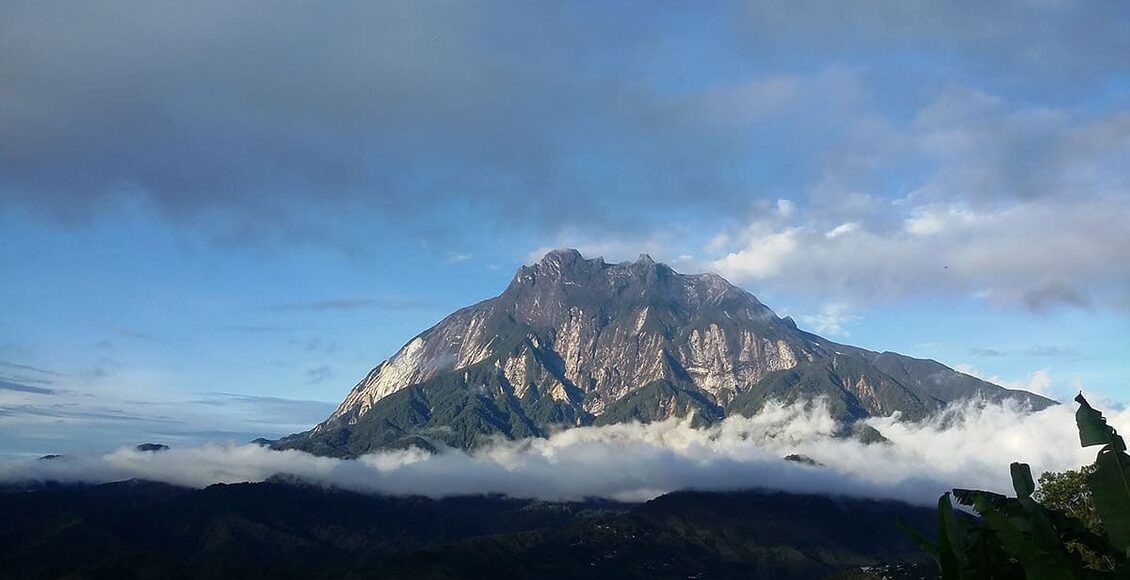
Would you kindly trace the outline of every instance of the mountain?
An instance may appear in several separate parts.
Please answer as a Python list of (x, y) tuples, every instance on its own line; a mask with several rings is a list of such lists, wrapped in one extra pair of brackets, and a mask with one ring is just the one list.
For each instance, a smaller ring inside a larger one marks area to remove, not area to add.
[[(0, 490), (0, 578), (375, 578), (680, 578), (935, 578), (934, 565), (895, 525), (898, 517), (917, 529), (931, 529), (935, 510), (891, 501), (822, 497), (755, 490), (724, 493), (676, 492), (642, 504), (623, 504), (602, 500), (562, 503), (494, 496), (436, 498), (379, 496), (277, 481), (212, 486), (197, 490), (144, 481), (127, 481), (94, 486), (53, 484), (37, 489)], [(882, 566), (882, 575), (863, 572)]]
[(1038, 410), (1055, 402), (1031, 393), (1005, 389), (934, 362), (839, 344), (799, 329), (791, 318), (778, 316), (754, 296), (714, 274), (683, 275), (643, 254), (634, 262), (611, 264), (600, 258), (586, 260), (577, 250), (556, 250), (533, 265), (520, 267), (505, 290), (498, 296), (457, 311), (409, 341), (394, 356), (376, 366), (353, 389), (331, 416), (311, 430), (276, 441), (275, 448), (296, 448), (319, 454), (350, 457), (378, 449), (410, 446), (474, 448), (495, 437), (518, 438), (542, 436), (563, 428), (638, 420), (645, 422), (690, 415), (695, 425), (709, 425), (731, 414), (751, 415), (769, 400), (788, 402), (826, 397), (835, 416), (849, 423), (871, 416), (899, 413), (904, 419), (920, 419), (956, 400), (977, 396), (994, 402), (1012, 396)]

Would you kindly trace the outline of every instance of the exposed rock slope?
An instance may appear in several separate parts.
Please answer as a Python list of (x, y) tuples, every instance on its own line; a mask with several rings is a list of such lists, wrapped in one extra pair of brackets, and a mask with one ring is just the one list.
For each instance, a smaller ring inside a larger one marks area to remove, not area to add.
[(275, 446), (340, 456), (354, 456), (377, 448), (440, 444), (471, 448), (495, 436), (511, 437), (542, 436), (557, 428), (635, 420), (650, 421), (691, 414), (699, 425), (716, 421), (728, 413), (751, 414), (768, 400), (791, 401), (825, 396), (838, 417), (848, 421), (897, 412), (908, 418), (919, 418), (954, 400), (976, 396), (995, 401), (1012, 395), (1039, 409), (1053, 402), (1024, 391), (1011, 391), (958, 372), (939, 363), (838, 344), (798, 329), (792, 319), (779, 317), (753, 296), (714, 274), (684, 275), (643, 255), (636, 262), (609, 264), (600, 259), (585, 259), (575, 250), (552, 251), (536, 264), (520, 268), (502, 295), (457, 311), (413, 339), (362, 379), (330, 417), (308, 432), (285, 438)]

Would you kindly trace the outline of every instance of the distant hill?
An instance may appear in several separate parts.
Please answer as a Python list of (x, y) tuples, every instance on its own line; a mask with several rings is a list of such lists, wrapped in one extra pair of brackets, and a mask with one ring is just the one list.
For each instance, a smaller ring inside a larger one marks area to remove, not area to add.
[(995, 402), (1012, 396), (1038, 410), (1055, 402), (1025, 391), (1009, 390), (957, 371), (937, 362), (839, 344), (799, 329), (792, 319), (779, 317), (755, 297), (714, 274), (684, 275), (647, 257), (619, 264), (584, 258), (575, 250), (552, 251), (536, 264), (521, 267), (501, 295), (455, 312), (413, 339), (360, 380), (334, 413), (313, 429), (273, 443), (276, 448), (294, 448), (325, 455), (352, 457), (380, 448), (447, 445), (469, 450), (498, 435), (514, 438), (544, 436), (554, 429), (691, 415), (696, 425), (707, 425), (732, 414), (752, 415), (769, 400), (789, 402), (825, 397), (836, 417), (850, 424), (862, 418), (900, 413), (904, 419), (919, 419), (957, 400), (975, 396)]
[[(919, 529), (933, 529), (934, 510), (899, 503), (754, 491), (726, 493), (675, 492), (640, 505), (601, 501), (557, 503), (496, 497), (460, 497), (438, 500), (415, 497), (381, 497), (278, 481), (263, 483), (213, 486), (200, 490), (136, 481), (90, 486), (52, 485), (32, 491), (0, 490), (0, 576), (7, 578), (302, 578), (495, 578), (651, 578), (928, 578), (935, 577), (932, 564), (894, 526), (896, 515)], [(884, 576), (862, 574), (862, 568), (886, 568)]]

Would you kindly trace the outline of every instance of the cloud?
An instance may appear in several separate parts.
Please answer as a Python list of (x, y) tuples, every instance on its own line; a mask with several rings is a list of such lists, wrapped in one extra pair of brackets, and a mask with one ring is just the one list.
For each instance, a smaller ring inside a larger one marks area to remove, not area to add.
[(338, 342), (331, 340), (327, 340), (317, 337), (307, 337), (305, 338), (292, 338), (288, 340), (288, 346), (299, 350), (304, 353), (311, 354), (315, 353), (322, 354), (332, 354), (338, 351)]
[(849, 234), (859, 229), (860, 225), (858, 222), (847, 222), (833, 228), (825, 233), (825, 237), (830, 239)]
[(1, 378), (0, 379), (0, 390), (4, 390), (27, 393), (46, 395), (51, 395), (56, 393), (55, 389), (33, 386)]
[[(266, 14), (253, 4), (209, 0), (186, 7), (134, 3), (102, 8), (22, 3), (5, 8), (0, 31), (0, 103), (0, 209), (21, 208), (74, 224), (139, 206), (226, 244), (372, 243), (374, 231), (430, 237), (469, 236), (494, 226), (538, 236), (572, 228), (591, 234), (611, 227), (645, 236), (684, 211), (707, 221), (730, 218), (756, 192), (770, 200), (800, 188), (853, 132), (888, 135), (884, 150), (906, 149), (899, 125), (910, 119), (938, 157), (972, 159), (968, 181), (952, 170), (940, 175), (939, 184), (992, 184), (996, 160), (1033, 172), (1030, 185), (1068, 165), (1071, 184), (1111, 184), (1124, 140), (1117, 126), (1031, 112), (1001, 121), (983, 114), (1001, 103), (960, 90), (918, 116), (904, 114), (925, 91), (956, 77), (1028, 94), (1101, 88), (1122, 73), (1127, 44), (1115, 2), (1100, 9), (988, 8), (960, 2), (885, 3), (866, 14), (823, 3), (719, 5), (704, 19), (698, 7), (655, 12), (637, 7), (514, 5), (488, 1), (388, 4), (345, 1), (330, 8), (283, 1)], [(902, 182), (869, 147), (855, 149), (839, 160), (890, 182)], [(1044, 133), (1027, 126), (1058, 128), (1066, 136), (1041, 149)]]
[(772, 61), (784, 54), (802, 62), (819, 62), (833, 57), (850, 62), (877, 52), (913, 57), (925, 50), (942, 50), (950, 55), (949, 65), (956, 63), (971, 74), (993, 75), (1010, 79), (1035, 77), (1040, 87), (1058, 91), (1094, 89), (1105, 73), (1120, 67), (1119, 56), (1130, 49), (1130, 41), (1118, 33), (1118, 22), (1128, 14), (1124, 5), (1106, 5), (1097, 10), (1080, 9), (1080, 3), (1036, 0), (1012, 0), (990, 4), (976, 2), (931, 0), (909, 4), (895, 0), (880, 0), (864, 12), (843, 4), (806, 1), (793, 3), (745, 2), (736, 11), (735, 19), (743, 29), (747, 58), (755, 62)]
[(398, 311), (413, 310), (426, 310), (434, 307), (435, 305), (425, 301), (410, 299), (388, 298), (373, 298), (356, 297), (338, 299), (318, 300), (270, 305), (263, 308), (267, 310), (281, 312), (309, 311), (314, 312), (349, 311), (367, 309), (394, 310)]
[(87, 388), (47, 389), (5, 388), (5, 383), (0, 386), (0, 455), (89, 452), (119, 445), (131, 445), (147, 441), (160, 441), (180, 445), (193, 445), (220, 437), (226, 440), (248, 441), (261, 437), (277, 437), (304, 430), (328, 416), (337, 405), (329, 402), (223, 393), (185, 396), (165, 390), (146, 389), (143, 393), (117, 390), (113, 384)]
[(1045, 357), (1055, 357), (1074, 356), (1078, 354), (1076, 350), (1055, 345), (1036, 345), (1023, 350), (1023, 354), (1030, 356)]
[(861, 317), (853, 313), (847, 304), (839, 303), (832, 303), (823, 305), (820, 313), (815, 315), (800, 315), (799, 320), (805, 325), (812, 328), (818, 334), (832, 336), (848, 336), (847, 326), (861, 319)]
[[(646, 211), (630, 216), (614, 211), (623, 199), (663, 208), (682, 203), (691, 186), (713, 199), (728, 199), (714, 167), (741, 157), (733, 129), (715, 143), (718, 127), (702, 123), (700, 98), (683, 103), (633, 76), (646, 56), (638, 48), (667, 37), (663, 20), (632, 10), (630, 32), (610, 26), (591, 27), (594, 18), (564, 17), (558, 7), (487, 2), (392, 5), (345, 2), (329, 10), (289, 1), (265, 13), (252, 5), (210, 1), (188, 8), (134, 4), (97, 11), (77, 3), (66, 9), (29, 5), (7, 7), (0, 34), (0, 77), (11, 80), (0, 87), (0, 206), (28, 208), (73, 224), (135, 205), (200, 229), (222, 244), (328, 242), (370, 238), (374, 228), (432, 236), (449, 235), (497, 222), (538, 232), (565, 224), (616, 223), (630, 230)], [(670, 145), (679, 141), (698, 143), (694, 148)], [(70, 39), (65, 43), (46, 42), (46, 37)]]
[(128, 338), (153, 342), (158, 342), (163, 339), (134, 329), (110, 325), (98, 324), (93, 324), (91, 328), (111, 333), (118, 336)]
[(305, 373), (307, 383), (312, 384), (320, 384), (336, 376), (332, 368), (326, 365), (322, 365), (314, 368), (308, 369)]
[(744, 247), (715, 261), (712, 266), (726, 276), (738, 281), (772, 278), (783, 274), (788, 263), (797, 255), (799, 248), (798, 237), (801, 231), (791, 228), (748, 237)]
[[(1021, 380), (1009, 380), (996, 375), (987, 376), (987, 375), (971, 365), (957, 365), (956, 367), (959, 371), (999, 385), (1009, 389), (1028, 391), (1052, 398), (1056, 398), (1054, 392), (1058, 390), (1053, 383), (1049, 369), (1039, 369), (1031, 373), (1027, 379)], [(1076, 390), (1081, 391), (1082, 384), (1076, 384)]]
[(218, 330), (234, 332), (240, 333), (263, 334), (286, 333), (301, 330), (300, 327), (266, 324), (250, 324), (248, 325), (227, 325), (219, 327)]
[(17, 370), (27, 371), (54, 376), (64, 376), (63, 374), (50, 370), (30, 365), (13, 363), (0, 361), (0, 366), (6, 367)]
[(707, 247), (710, 268), (734, 279), (777, 290), (813, 294), (826, 301), (874, 303), (925, 295), (985, 296), (994, 303), (1044, 312), (1062, 308), (1125, 308), (1130, 296), (1130, 266), (1126, 266), (1125, 248), (1130, 247), (1130, 231), (1121, 225), (1130, 220), (1130, 181), (1119, 160), (1130, 153), (1130, 114), (1118, 109), (1018, 105), (1005, 98), (969, 86), (949, 84), (937, 89), (902, 120), (865, 108), (844, 116), (837, 122), (845, 127), (843, 139), (824, 148), (812, 182), (800, 186), (793, 212), (781, 213), (768, 202), (755, 202), (745, 221), (723, 222)]
[[(1020, 201), (995, 209), (974, 210), (964, 205), (906, 207), (897, 201), (886, 204), (891, 214), (907, 214), (906, 228), (891, 228), (879, 223), (830, 238), (819, 228), (775, 220), (757, 219), (735, 238), (734, 249), (710, 263), (712, 269), (737, 282), (755, 281), (764, 286), (859, 303), (875, 303), (918, 295), (981, 295), (998, 304), (1018, 305), (1038, 312), (1059, 307), (1088, 307), (1096, 303), (1106, 307), (1119, 307), (1119, 300), (1130, 287), (1130, 268), (1125, 266), (1124, 248), (1130, 247), (1130, 229), (1121, 226), (1130, 220), (1130, 198), (1111, 198), (1082, 203), (1064, 199)], [(820, 207), (809, 209), (808, 223), (819, 223)]]
[(1074, 356), (1078, 354), (1076, 350), (1056, 345), (1037, 345), (1017, 351), (1006, 351), (990, 348), (971, 348), (969, 352), (972, 356), (983, 357), (993, 357), (1014, 356), (1018, 355), (1036, 357), (1061, 357)]
[[(974, 487), (1006, 492), (1012, 488), (1007, 466), (1012, 461), (1031, 462), (1035, 473), (1076, 467), (1092, 460), (1095, 452), (1078, 448), (1072, 410), (1063, 405), (1030, 414), (1010, 405), (969, 404), (955, 408), (949, 415), (913, 425), (891, 418), (868, 421), (893, 441), (893, 445), (868, 445), (829, 436), (837, 428), (824, 405), (785, 407), (773, 404), (752, 418), (733, 417), (710, 429), (693, 429), (684, 421), (672, 420), (646, 425), (632, 424), (565, 430), (546, 439), (499, 442), (470, 454), (452, 450), (435, 456), (413, 450), (373, 453), (354, 461), (317, 457), (295, 451), (275, 451), (252, 445), (208, 445), (148, 453), (125, 448), (102, 455), (82, 455), (51, 462), (17, 460), (0, 462), (0, 482), (36, 480), (101, 481), (140, 478), (193, 486), (222, 482), (260, 481), (276, 473), (291, 474), (310, 481), (368, 492), (437, 496), (490, 493), (555, 500), (601, 497), (640, 501), (677, 489), (719, 490), (758, 487), (839, 495), (894, 498), (929, 505), (943, 491), (953, 487)], [(826, 465), (820, 469), (782, 460), (788, 453), (803, 453)], [(1125, 411), (1108, 415), (1115, 426), (1126, 425), (1130, 417)]]
[(562, 248), (576, 249), (589, 259), (600, 257), (612, 263), (636, 260), (641, 253), (656, 256), (667, 256), (671, 250), (671, 241), (657, 235), (642, 237), (625, 237), (591, 236), (570, 228), (556, 236), (557, 243), (552, 246), (541, 246), (526, 254), (526, 263), (533, 263), (541, 260), (548, 252)]

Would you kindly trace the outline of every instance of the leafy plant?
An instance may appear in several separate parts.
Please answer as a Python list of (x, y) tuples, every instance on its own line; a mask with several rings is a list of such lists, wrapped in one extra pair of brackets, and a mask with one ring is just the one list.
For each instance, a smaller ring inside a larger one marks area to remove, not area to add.
[[(1085, 447), (1101, 445), (1095, 464), (1078, 472), (1092, 503), (1094, 519), (1086, 510), (1054, 507), (1033, 497), (1036, 488), (1028, 464), (1012, 463), (1010, 468), (1016, 498), (985, 491), (956, 489), (939, 497), (937, 542), (932, 542), (904, 524), (899, 524), (918, 545), (933, 555), (945, 580), (989, 579), (1021, 579), (1040, 580), (1118, 578), (1130, 577), (1130, 463), (1124, 440), (1080, 394), (1075, 400), (1079, 403), (1076, 418), (1081, 445)], [(950, 497), (971, 508), (981, 517), (979, 521), (955, 511)], [(1076, 496), (1075, 502), (1066, 506), (1086, 505)], [(1048, 493), (1036, 495), (1046, 500)], [(1050, 493), (1065, 492), (1053, 488)]]
[[(1036, 493), (1032, 495), (1039, 503), (1050, 509), (1062, 512), (1078, 520), (1092, 533), (1102, 536), (1103, 532), (1090, 489), (1087, 484), (1086, 478), (1094, 471), (1094, 466), (1088, 465), (1076, 470), (1066, 470), (1062, 472), (1046, 472), (1038, 478)], [(1067, 548), (1079, 554), (1088, 567), (1097, 570), (1109, 571), (1114, 569), (1115, 562), (1112, 558), (1100, 554), (1077, 542), (1067, 542)]]

